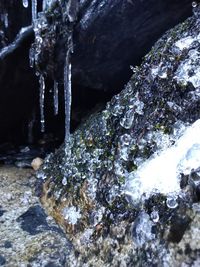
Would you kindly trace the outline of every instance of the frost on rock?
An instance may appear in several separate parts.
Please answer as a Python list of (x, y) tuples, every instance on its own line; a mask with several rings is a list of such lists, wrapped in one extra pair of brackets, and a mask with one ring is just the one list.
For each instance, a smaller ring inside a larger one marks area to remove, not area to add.
[(197, 169), (200, 165), (200, 120), (198, 120), (186, 129), (182, 136), (175, 136), (175, 144), (162, 151), (155, 154), (149, 159), (143, 163), (138, 167), (137, 171), (130, 173), (127, 176), (126, 189), (125, 193), (131, 196), (133, 200), (139, 200), (144, 193), (148, 197), (154, 193), (161, 193), (167, 195), (172, 193), (177, 194), (180, 192), (180, 174), (189, 174), (192, 169)]
[(72, 207), (66, 208), (63, 209), (63, 215), (66, 220), (71, 224), (76, 224), (77, 222), (81, 217), (80, 210), (73, 206)]
[[(191, 204), (200, 199), (199, 187), (200, 183), (200, 120), (199, 107), (200, 103), (198, 81), (181, 84), (177, 78), (182, 71), (181, 79), (190, 79), (194, 73), (196, 78), (199, 65), (198, 56), (200, 46), (199, 42), (191, 42), (189, 49), (180, 49), (174, 44), (187, 36), (199, 36), (199, 21), (194, 16), (184, 24), (168, 32), (157, 42), (140, 67), (134, 69), (133, 75), (129, 82), (122, 92), (112, 98), (103, 111), (92, 115), (70, 137), (67, 151), (65, 144), (46, 160), (42, 168), (43, 190), (42, 202), (45, 206), (59, 221), (70, 237), (78, 255), (77, 266), (84, 266), (86, 258), (88, 264), (102, 266), (108, 263), (112, 266), (137, 266), (138, 262), (143, 266), (170, 266), (167, 261), (169, 256), (171, 264), (172, 254), (168, 255), (171, 244), (178, 249), (180, 240), (184, 238), (184, 234), (189, 228), (192, 218)], [(69, 85), (69, 64), (65, 64), (66, 90)], [(183, 71), (185, 63), (190, 60), (188, 71)], [(189, 68), (195, 71), (188, 74)], [(98, 257), (94, 256), (94, 251), (98, 253)], [(182, 251), (184, 255), (185, 246)]]
[(200, 68), (199, 64), (200, 60), (200, 54), (197, 50), (193, 49), (189, 51), (188, 55), (188, 59), (183, 62), (182, 63), (178, 68), (175, 74), (175, 78), (179, 84), (186, 84), (189, 82), (196, 88), (200, 87)]
[(152, 232), (152, 228), (153, 224), (150, 219), (150, 217), (147, 213), (143, 212), (142, 211), (134, 222), (132, 232), (134, 242), (139, 246), (139, 247), (144, 245), (147, 242), (151, 240), (155, 237), (153, 233)]

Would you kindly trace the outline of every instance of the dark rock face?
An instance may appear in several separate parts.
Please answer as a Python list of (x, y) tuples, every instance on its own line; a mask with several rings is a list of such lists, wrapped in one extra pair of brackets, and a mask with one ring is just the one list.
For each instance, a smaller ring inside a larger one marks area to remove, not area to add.
[(84, 85), (91, 88), (95, 88), (103, 90), (110, 90), (117, 91), (121, 90), (131, 75), (130, 65), (135, 65), (140, 63), (142, 58), (150, 49), (155, 41), (160, 37), (162, 33), (176, 24), (191, 14), (191, 1), (188, 0), (180, 1), (169, 0), (165, 1), (160, 0), (142, 1), (138, 0), (134, 1), (120, 0), (110, 2), (94, 0), (95, 1), (81, 1), (79, 21), (75, 29), (74, 37), (75, 49), (74, 47), (73, 68), (74, 82), (80, 85)]
[(54, 154), (46, 158), (46, 162), (38, 177), (44, 179), (42, 202), (47, 209), (66, 230), (67, 236), (71, 239), (75, 249), (70, 259), (70, 264), (75, 262), (77, 266), (81, 266), (85, 263), (92, 266), (122, 266), (181, 266), (182, 262), (192, 266), (198, 265), (200, 240), (198, 236), (200, 209), (198, 200), (199, 172), (200, 163), (199, 159), (200, 103), (199, 90), (200, 84), (199, 79), (200, 67), (199, 63), (200, 33), (199, 9), (195, 8), (193, 17), (166, 33), (154, 46), (139, 68), (133, 68), (133, 76), (123, 91), (111, 100), (104, 111), (95, 114), (81, 126), (71, 137), (70, 142), (64, 145)]
[[(85, 104), (88, 111), (94, 102), (91, 91), (97, 96), (96, 89), (102, 92), (96, 98), (98, 103), (100, 97), (107, 98), (115, 92), (120, 91), (131, 74), (130, 65), (136, 65), (150, 48), (153, 42), (167, 29), (191, 15), (191, 0), (176, 1), (168, 0), (164, 2), (160, 0), (142, 1), (115, 1), (111, 3), (85, 0), (80, 2), (79, 15), (74, 31), (74, 55), (72, 59), (73, 67), (73, 93), (74, 103), (72, 117), (76, 118), (85, 111)], [(34, 71), (30, 69), (28, 58), (29, 49), (33, 40), (33, 34), (30, 30), (29, 34), (12, 53), (0, 60), (0, 90), (1, 94), (0, 105), (0, 124), (2, 125), (0, 133), (0, 140), (4, 141), (8, 139), (12, 141), (18, 140), (25, 140), (27, 136), (27, 126), (33, 113), (36, 113), (36, 135), (38, 135), (39, 114), (38, 99), (38, 83)], [(65, 55), (65, 47), (66, 41), (65, 36), (66, 26), (62, 21), (62, 14), (66, 8), (62, 1), (57, 2), (44, 14), (48, 20), (48, 26), (42, 35), (44, 44), (41, 54), (39, 68), (52, 79), (57, 79), (62, 90), (63, 76), (63, 62)], [(31, 24), (31, 2), (28, 8), (24, 8), (21, 1), (1, 1), (0, 9), (3, 14), (0, 26), (0, 47), (2, 48), (11, 43), (21, 28)], [(61, 111), (57, 122), (50, 111), (52, 104), (52, 94), (46, 93), (46, 119), (50, 122), (47, 128), (51, 131), (56, 128), (62, 132), (63, 116), (64, 112), (61, 103)], [(47, 81), (47, 87), (52, 89), (52, 81)], [(41, 2), (38, 1), (38, 11), (41, 11)], [(75, 118), (72, 123), (76, 128), (77, 122)], [(6, 27), (5, 14), (8, 19), (8, 27)], [(109, 95), (102, 94), (104, 90), (109, 91)], [(80, 97), (86, 93), (88, 97)], [(63, 99), (62, 92), (59, 99)]]

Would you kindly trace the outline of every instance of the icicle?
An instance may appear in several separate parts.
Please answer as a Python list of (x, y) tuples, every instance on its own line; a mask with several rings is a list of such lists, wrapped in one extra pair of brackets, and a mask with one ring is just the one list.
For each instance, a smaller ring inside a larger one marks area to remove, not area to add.
[(65, 143), (66, 145), (69, 141), (70, 137), (70, 125), (71, 107), (71, 71), (70, 54), (70, 50), (68, 49), (66, 57), (66, 60), (64, 68), (64, 87), (65, 105)]
[(35, 67), (34, 66), (35, 58), (35, 50), (32, 46), (29, 51), (29, 63), (31, 68)]
[(8, 18), (8, 13), (6, 13), (2, 15), (3, 20), (5, 28), (8, 28), (8, 23), (9, 25)]
[(45, 130), (45, 123), (44, 108), (44, 103), (45, 87), (45, 81), (43, 76), (41, 74), (39, 78), (40, 92), (40, 118), (41, 128), (41, 132), (44, 132)]
[(22, 0), (23, 6), (26, 8), (28, 8), (29, 2), (28, 4), (28, 0)]
[(46, 0), (43, 0), (42, 3), (42, 10), (44, 11), (46, 8), (46, 4), (47, 6)]
[(32, 0), (32, 24), (37, 18), (37, 0)]
[(28, 123), (28, 144), (32, 144), (34, 141), (34, 137), (33, 130), (36, 119), (36, 117), (35, 110), (34, 110), (31, 117), (30, 121)]
[(58, 113), (58, 105), (59, 101), (58, 96), (58, 84), (55, 80), (54, 83), (54, 114), (57, 115)]

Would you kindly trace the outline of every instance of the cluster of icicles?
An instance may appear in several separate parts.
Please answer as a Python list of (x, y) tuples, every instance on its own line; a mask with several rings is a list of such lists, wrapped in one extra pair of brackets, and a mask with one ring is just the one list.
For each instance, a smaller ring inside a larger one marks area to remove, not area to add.
[[(70, 46), (66, 53), (66, 57), (63, 77), (64, 75), (64, 85), (65, 107), (65, 142), (66, 144), (69, 140), (70, 136), (70, 127), (71, 105), (71, 69), (70, 56), (72, 51), (72, 47)], [(45, 115), (44, 111), (45, 89), (45, 79), (43, 75), (38, 73), (35, 74), (39, 76), (39, 81), (40, 95), (39, 100), (40, 98), (40, 114), (41, 132), (45, 132)], [(35, 38), (37, 41), (37, 37), (40, 42), (42, 42), (42, 38), (38, 35), (38, 27), (43, 27), (38, 22), (37, 4), (37, 0), (32, 0), (31, 2), (32, 18), (32, 22), (35, 34)], [(59, 109), (58, 105), (59, 103), (58, 98), (58, 82), (54, 80), (53, 94), (54, 92), (54, 114), (57, 115)], [(37, 51), (35, 52), (31, 47), (30, 52), (30, 66), (33, 67), (35, 62), (36, 59), (37, 61)], [(52, 0), (43, 0), (42, 4), (42, 8), (44, 12), (52, 3)], [(22, 0), (22, 4), (26, 9), (29, 5), (29, 1), (27, 0)]]

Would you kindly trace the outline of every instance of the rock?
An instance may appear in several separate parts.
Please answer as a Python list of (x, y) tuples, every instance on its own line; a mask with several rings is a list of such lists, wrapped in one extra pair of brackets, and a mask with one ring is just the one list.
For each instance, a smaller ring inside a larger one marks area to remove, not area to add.
[[(104, 90), (116, 92), (120, 90), (128, 80), (131, 75), (130, 65), (135, 65), (141, 62), (142, 57), (149, 51), (153, 44), (162, 33), (176, 24), (191, 14), (192, 1), (186, 0), (181, 2), (168, 0), (166, 2), (153, 0), (147, 3), (139, 0), (133, 2), (125, 0), (123, 1), (118, 0), (111, 3), (104, 1), (89, 0), (91, 1), (81, 1), (80, 3), (77, 22), (74, 27), (74, 51), (72, 59), (72, 73), (73, 83), (78, 86), (94, 89)], [(37, 65), (42, 72), (47, 73), (52, 76), (57, 80), (62, 80), (63, 69), (67, 39), (68, 37), (66, 19), (63, 19), (66, 14), (65, 6), (54, 2), (50, 9), (41, 20), (49, 25), (43, 27), (42, 34), (43, 43), (40, 47), (39, 59)], [(57, 33), (54, 32), (55, 24), (57, 28)]]
[(46, 158), (43, 168), (38, 175), (43, 181), (41, 200), (48, 213), (52, 215), (65, 230), (68, 237), (74, 245), (74, 249), (70, 254), (69, 265), (83, 266), (84, 264), (94, 266), (180, 266), (184, 264), (190, 266), (199, 266), (199, 221), (200, 207), (198, 195), (200, 156), (199, 144), (200, 126), (200, 98), (199, 90), (200, 56), (199, 52), (200, 46), (200, 7), (195, 7), (193, 16), (166, 33), (153, 47), (150, 53), (146, 55), (141, 66), (133, 69), (133, 76), (122, 92), (111, 99), (105, 110), (92, 115), (71, 137), (70, 141)]
[[(88, 110), (95, 106), (94, 101), (103, 102), (115, 92), (120, 91), (131, 75), (130, 65), (136, 65), (151, 47), (154, 41), (166, 30), (191, 15), (191, 0), (176, 1), (168, 0), (164, 2), (153, 0), (147, 2), (138, 0), (130, 1), (125, 0), (108, 3), (104, 1), (86, 0), (80, 2), (79, 13), (77, 23), (74, 29), (74, 55), (72, 59), (73, 63), (73, 89), (74, 103), (78, 103), (78, 113), (75, 105), (73, 118), (85, 112), (86, 105)], [(22, 1), (10, 1), (1, 1), (0, 6), (2, 22), (0, 28), (0, 47), (4, 50), (0, 50), (0, 91), (1, 95), (0, 104), (0, 123), (5, 126), (1, 128), (0, 137), (1, 142), (8, 141), (22, 143), (28, 139), (28, 124), (33, 123), (34, 139), (40, 138), (40, 112), (38, 102), (38, 79), (35, 75), (35, 70), (29, 68), (29, 52), (33, 39), (33, 33), (31, 25), (23, 34), (19, 31), (31, 24), (31, 5), (27, 8), (23, 7)], [(66, 45), (66, 26), (62, 19), (62, 10), (66, 14), (63, 1), (49, 1), (52, 5), (40, 18), (48, 21), (47, 27), (42, 30), (42, 39), (43, 43), (37, 66), (47, 78), (47, 88), (52, 89), (52, 79), (56, 79), (62, 88), (63, 80), (63, 65)], [(63, 122), (64, 110), (62, 102), (59, 117), (55, 118), (52, 110), (52, 93), (46, 93), (45, 104), (45, 113), (47, 124), (47, 132), (57, 135), (63, 139)], [(38, 11), (42, 10), (41, 1), (38, 1)], [(72, 123), (76, 128), (77, 124), (75, 119)], [(62, 92), (59, 99), (64, 99)], [(104, 101), (100, 99), (103, 95)]]
[[(55, 266), (59, 267), (68, 266), (67, 263), (69, 252), (72, 249), (71, 244), (53, 218), (47, 215), (41, 205), (38, 198), (34, 194), (34, 185), (36, 181), (36, 178), (32, 176), (33, 172), (31, 169), (20, 169), (13, 167), (1, 167), (0, 178), (0, 203), (5, 211), (0, 218), (1, 231), (0, 232), (0, 266), (4, 266), (8, 267), (15, 266)], [(6, 197), (12, 194), (12, 198)]]
[(34, 159), (33, 160), (31, 164), (32, 168), (36, 171), (39, 170), (39, 169), (43, 163), (43, 159), (42, 159), (38, 157)]

